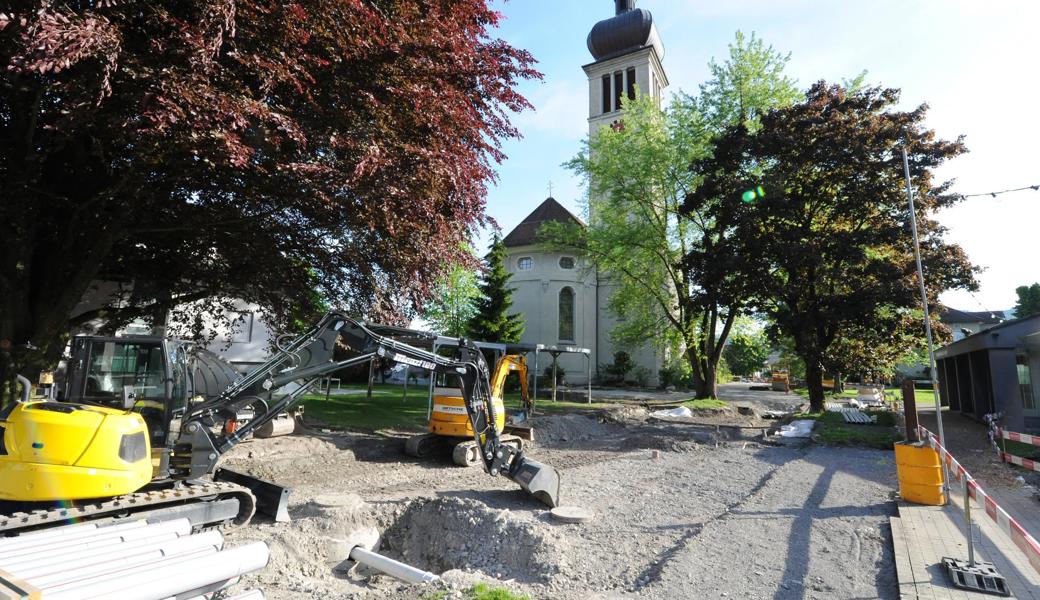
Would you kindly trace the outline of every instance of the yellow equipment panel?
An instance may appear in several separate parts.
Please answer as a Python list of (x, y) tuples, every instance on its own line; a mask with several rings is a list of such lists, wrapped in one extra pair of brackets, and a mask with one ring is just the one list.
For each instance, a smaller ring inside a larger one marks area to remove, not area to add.
[[(433, 407), (429, 427), (429, 432), (441, 435), (455, 437), (466, 437), (471, 438), (474, 434), (464, 403), (461, 391), (456, 388), (436, 388), (433, 400)], [(495, 413), (495, 428), (500, 434), (504, 429), (506, 417), (504, 402), (501, 396), (491, 398)]]
[(0, 423), (3, 442), (0, 446), (0, 499), (12, 501), (65, 501), (116, 496), (136, 491), (151, 481), (152, 469), (148, 431), (144, 419), (138, 414), (115, 409), (90, 405), (52, 402), (31, 402), (17, 405)]

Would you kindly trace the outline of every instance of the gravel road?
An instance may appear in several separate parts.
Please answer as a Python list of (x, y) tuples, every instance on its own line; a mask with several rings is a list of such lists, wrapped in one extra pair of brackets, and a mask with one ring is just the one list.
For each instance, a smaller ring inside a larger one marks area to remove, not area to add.
[(508, 480), (488, 477), (480, 468), (455, 468), (448, 459), (421, 461), (402, 456), (400, 437), (336, 433), (258, 440), (234, 448), (229, 465), (294, 487), (290, 524), (257, 523), (234, 535), (231, 543), (265, 539), (272, 547), (272, 564), (250, 580), (275, 600), (294, 598), (419, 598), (424, 590), (358, 571), (333, 572), (345, 556), (344, 540), (361, 527), (374, 527), (382, 534), (381, 551), (422, 568), (445, 574), (446, 583), (460, 587), (488, 579), (534, 598), (584, 599), (591, 598), (897, 598), (887, 518), (894, 513), (895, 469), (890, 452), (821, 446), (774, 447), (708, 426), (656, 423), (636, 409), (608, 413), (539, 417), (534, 426), (540, 442), (530, 445), (529, 455), (562, 471), (564, 503), (594, 510), (595, 519), (584, 524), (560, 524)]

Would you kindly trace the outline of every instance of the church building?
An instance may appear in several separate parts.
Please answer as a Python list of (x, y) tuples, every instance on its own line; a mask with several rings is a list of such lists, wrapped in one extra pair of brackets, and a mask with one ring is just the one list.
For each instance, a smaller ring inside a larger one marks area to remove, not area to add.
[[(607, 307), (615, 286), (608, 274), (596, 272), (582, 257), (566, 253), (548, 252), (538, 244), (537, 229), (546, 222), (585, 223), (550, 196), (502, 240), (507, 249), (507, 267), (512, 275), (514, 309), (525, 317), (526, 329), (521, 342), (590, 348), (594, 378), (600, 365), (611, 364), (618, 349), (611, 341), (610, 334), (618, 319)], [(669, 84), (662, 65), (664, 50), (650, 11), (635, 8), (635, 0), (615, 0), (615, 16), (596, 23), (587, 37), (587, 46), (594, 60), (583, 67), (589, 83), (589, 136), (595, 136), (601, 127), (614, 125), (619, 121), (623, 97), (634, 98), (638, 89), (643, 96), (651, 96), (660, 104), (663, 90)], [(664, 361), (662, 354), (648, 344), (641, 349), (625, 348), (636, 364), (649, 370), (651, 384), (655, 384)], [(585, 356), (564, 354), (559, 358), (568, 383), (579, 384), (586, 382)], [(595, 201), (593, 197), (590, 219), (595, 219)]]

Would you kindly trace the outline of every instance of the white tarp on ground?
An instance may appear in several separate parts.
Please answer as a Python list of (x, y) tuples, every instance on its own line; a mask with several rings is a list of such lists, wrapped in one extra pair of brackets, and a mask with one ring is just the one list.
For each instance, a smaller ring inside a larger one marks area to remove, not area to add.
[(815, 424), (815, 420), (794, 420), (790, 424), (781, 426), (778, 436), (792, 438), (809, 438)]
[(672, 409), (655, 411), (650, 415), (659, 418), (691, 418), (693, 414), (690, 408), (683, 406)]

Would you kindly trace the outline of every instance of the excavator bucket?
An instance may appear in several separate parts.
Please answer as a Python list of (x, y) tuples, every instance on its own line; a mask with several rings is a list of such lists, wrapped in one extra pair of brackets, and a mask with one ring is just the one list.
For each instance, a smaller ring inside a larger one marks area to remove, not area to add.
[(553, 467), (522, 456), (516, 458), (519, 463), (509, 477), (517, 483), (526, 491), (550, 508), (554, 508), (560, 505), (560, 476), (558, 471)]

